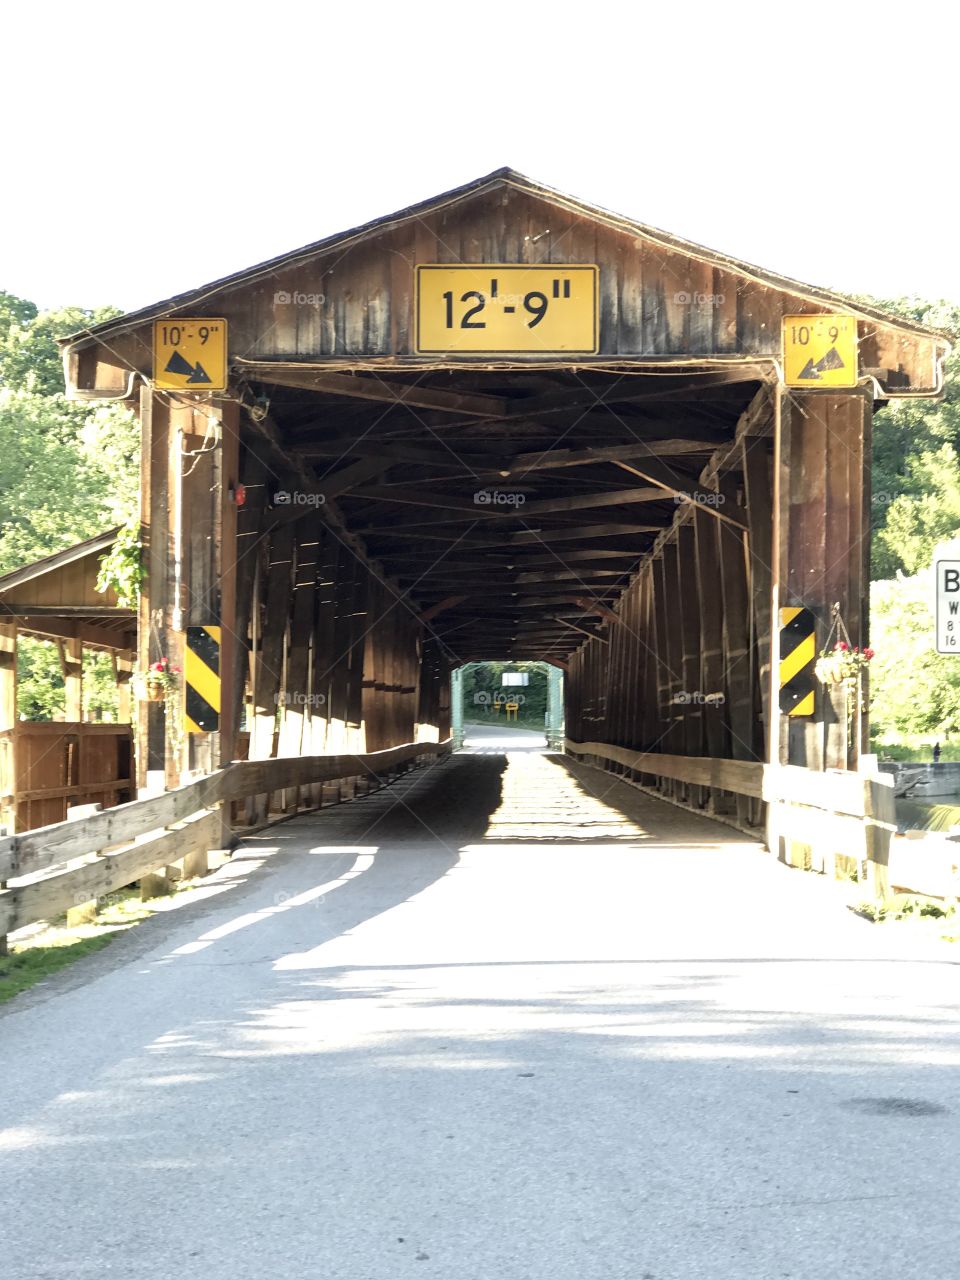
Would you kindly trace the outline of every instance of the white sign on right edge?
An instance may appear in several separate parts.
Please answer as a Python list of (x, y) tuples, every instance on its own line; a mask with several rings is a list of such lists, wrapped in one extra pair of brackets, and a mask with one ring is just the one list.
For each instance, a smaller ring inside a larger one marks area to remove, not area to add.
[(936, 648), (939, 653), (960, 653), (960, 560), (939, 560), (935, 562), (936, 585)]

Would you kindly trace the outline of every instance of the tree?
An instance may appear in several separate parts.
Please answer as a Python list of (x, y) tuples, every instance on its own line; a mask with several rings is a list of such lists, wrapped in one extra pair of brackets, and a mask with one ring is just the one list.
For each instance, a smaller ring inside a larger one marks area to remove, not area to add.
[[(40, 314), (34, 303), (0, 291), (0, 572), (5, 572), (129, 520), (138, 511), (140, 430), (134, 414), (118, 405), (73, 403), (65, 397), (61, 361), (55, 339), (120, 313), (111, 307), (94, 310), (72, 307)], [(64, 712), (64, 691), (58, 656), (53, 645), (23, 637), (19, 643), (18, 700), (20, 714), (30, 719), (49, 719)], [(85, 699), (88, 710), (103, 714), (115, 713), (116, 697), (108, 662), (102, 655), (86, 655)]]
[[(547, 700), (548, 680), (545, 664), (536, 662), (485, 662), (470, 667), (465, 671), (463, 684), (464, 718), (470, 720), (486, 718), (495, 698), (507, 698), (512, 693), (519, 695), (516, 699), (520, 704), (518, 721), (539, 727), (544, 724)], [(527, 672), (529, 681), (528, 686), (516, 689), (503, 688), (502, 677), (504, 671)]]
[(0, 572), (5, 572), (122, 522), (135, 509), (138, 440), (132, 415), (116, 406), (88, 406), (70, 403), (62, 396), (46, 396), (24, 391), (0, 390)]
[(932, 732), (944, 734), (960, 730), (960, 664), (955, 656), (938, 654), (935, 649), (934, 596), (934, 569), (926, 568), (919, 574), (874, 584), (871, 595), (871, 644), (876, 654), (870, 666), (870, 724), (880, 736)]
[[(945, 361), (944, 400), (938, 401), (924, 399), (892, 400), (875, 414), (873, 435), (872, 516), (873, 535), (871, 577), (889, 580), (899, 571), (912, 573), (926, 563), (933, 544), (960, 530), (960, 351), (955, 350)], [(960, 307), (949, 303), (906, 299), (878, 302), (872, 299), (863, 299), (908, 318), (950, 332), (960, 332)]]
[(0, 292), (0, 385), (50, 395), (65, 392), (62, 362), (56, 340), (121, 314), (115, 307), (89, 309), (71, 306), (39, 313), (34, 304), (10, 294)]

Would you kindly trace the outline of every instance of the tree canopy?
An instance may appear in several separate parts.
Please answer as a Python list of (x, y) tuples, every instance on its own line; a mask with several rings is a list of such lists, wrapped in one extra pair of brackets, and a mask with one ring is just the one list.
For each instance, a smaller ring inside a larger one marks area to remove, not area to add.
[(0, 573), (54, 552), (128, 519), (136, 511), (139, 463), (139, 429), (134, 415), (120, 406), (73, 403), (66, 399), (56, 337), (116, 313), (114, 309), (88, 310), (71, 307), (41, 314), (32, 302), (0, 292)]

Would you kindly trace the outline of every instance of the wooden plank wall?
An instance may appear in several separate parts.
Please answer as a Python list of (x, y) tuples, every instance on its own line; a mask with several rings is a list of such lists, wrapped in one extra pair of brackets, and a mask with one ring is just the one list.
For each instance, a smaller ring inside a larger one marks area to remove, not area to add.
[[(250, 759), (355, 751), (380, 751), (404, 742), (439, 741), (449, 735), (449, 668), (439, 649), (400, 591), (380, 575), (316, 510), (296, 521), (277, 521), (277, 512), (263, 500), (242, 511), (240, 525), (245, 543), (237, 576), (237, 642), (243, 658), (237, 668), (249, 673), (244, 701), (251, 732)], [(263, 466), (252, 452), (244, 461), (244, 478), (252, 477), (248, 494), (263, 483)], [(255, 633), (256, 653), (246, 660)], [(258, 559), (263, 571), (253, 572), (252, 562)]]
[[(622, 597), (615, 611), (621, 621), (608, 627), (609, 644), (593, 638), (572, 655), (566, 683), (566, 734), (574, 741), (602, 742), (648, 754), (761, 762), (764, 743), (759, 682), (760, 651), (770, 643), (751, 616), (751, 572), (744, 529), (701, 508), (683, 513)], [(668, 797), (718, 813), (736, 813), (745, 825), (759, 820), (756, 798), (694, 783), (686, 776), (671, 777), (651, 773), (642, 779)], [(746, 511), (736, 502), (736, 518), (746, 524)], [(622, 772), (614, 760), (608, 767)]]
[[(368, 234), (366, 238), (301, 257), (296, 263), (206, 296), (206, 313), (223, 315), (230, 323), (231, 349), (253, 359), (313, 360), (363, 358), (404, 360), (414, 355), (414, 266), (418, 263), (599, 263), (600, 356), (780, 356), (782, 315), (824, 312), (826, 305), (753, 278), (734, 263), (714, 265), (677, 246), (671, 246), (512, 186), (502, 186)], [(935, 341), (864, 319), (858, 326), (864, 368), (893, 371), (899, 386), (920, 390), (935, 386)], [(109, 350), (83, 352), (72, 357), (81, 385), (109, 387), (127, 367), (149, 372), (150, 334), (144, 329), (114, 336)]]

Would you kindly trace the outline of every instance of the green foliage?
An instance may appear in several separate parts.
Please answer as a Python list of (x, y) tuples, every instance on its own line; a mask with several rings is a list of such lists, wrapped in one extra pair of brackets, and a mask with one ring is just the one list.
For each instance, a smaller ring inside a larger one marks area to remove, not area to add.
[(956, 913), (956, 903), (952, 901), (939, 902), (932, 899), (906, 895), (896, 895), (889, 904), (867, 901), (856, 904), (853, 909), (859, 914), (878, 924), (886, 920), (929, 920), (940, 921), (952, 918)]
[(117, 722), (119, 710), (118, 693), (114, 676), (112, 661), (109, 654), (85, 650), (83, 657), (83, 695), (84, 717), (90, 720), (102, 722)]
[[(65, 689), (59, 655), (55, 643), (21, 635), (18, 640), (17, 700), (19, 717), (34, 721), (50, 721), (65, 718)], [(83, 698), (85, 719), (115, 723), (118, 718), (118, 697), (111, 660), (108, 654), (85, 650), (83, 656)]]
[(8, 956), (0, 957), (0, 1004), (39, 982), (45, 980), (75, 960), (103, 948), (111, 939), (110, 935), (79, 938), (70, 936), (54, 941), (48, 945), (18, 949)]
[[(131, 415), (116, 406), (100, 406), (91, 411), (87, 406), (70, 403), (62, 396), (43, 396), (32, 392), (0, 389), (0, 572), (5, 572), (102, 531), (129, 515), (136, 491), (134, 433), (136, 428)], [(112, 450), (98, 449), (104, 435), (113, 432), (120, 438)]]
[(33, 303), (0, 292), (0, 573), (54, 552), (130, 518), (137, 511), (139, 476), (139, 430), (134, 414), (118, 405), (92, 405), (69, 402), (65, 396), (59, 355), (53, 338), (119, 313), (110, 307), (93, 312), (76, 307), (40, 314)]
[(960, 730), (960, 665), (955, 656), (935, 653), (934, 596), (933, 568), (911, 577), (873, 584), (871, 595), (871, 644), (876, 653), (870, 668), (870, 718), (878, 736), (921, 733), (949, 734)]
[(99, 592), (115, 591), (119, 607), (137, 608), (144, 578), (144, 569), (142, 556), (141, 525), (139, 518), (135, 517), (122, 527), (111, 550), (102, 557), (96, 587)]
[[(873, 513), (872, 577), (879, 579), (892, 578), (897, 571), (913, 573), (929, 564), (931, 552), (938, 542), (960, 531), (960, 351), (954, 350), (945, 363), (944, 400), (936, 401), (921, 399), (893, 400), (878, 411), (874, 420), (873, 453)], [(939, 329), (960, 334), (960, 306), (947, 303), (904, 299), (876, 303), (888, 310)]]
[[(134, 414), (118, 405), (91, 405), (67, 401), (56, 338), (120, 313), (112, 309), (67, 308), (41, 314), (31, 302), (0, 291), (0, 574), (62, 549), (113, 526), (136, 519), (138, 511), (140, 431)], [(59, 656), (54, 645), (21, 636), (18, 647), (18, 713), (26, 719), (47, 720), (63, 717), (65, 700)], [(117, 697), (108, 657), (86, 653), (84, 693), (86, 714), (95, 718), (116, 719)], [(134, 567), (128, 564), (121, 576), (124, 587), (133, 590), (138, 584)], [(129, 534), (122, 555), (131, 555)]]
[(33, 303), (0, 291), (0, 385), (26, 390), (45, 395), (52, 395), (65, 392), (61, 357), (56, 342), (57, 338), (64, 337), (121, 314), (117, 309), (110, 307), (91, 309), (67, 307), (40, 313)]
[(21, 635), (18, 639), (17, 704), (20, 717), (27, 720), (44, 721), (63, 719), (65, 711), (65, 687), (58, 653), (54, 644)]
[[(547, 701), (548, 680), (545, 664), (533, 662), (510, 663), (506, 662), (487, 662), (465, 669), (463, 682), (464, 718), (472, 721), (491, 719), (496, 715), (502, 719), (504, 712), (494, 713), (490, 710), (494, 694), (499, 696), (512, 693), (523, 695), (517, 723), (541, 729), (544, 725)], [(527, 687), (511, 690), (502, 686), (503, 671), (529, 672), (529, 683)]]

